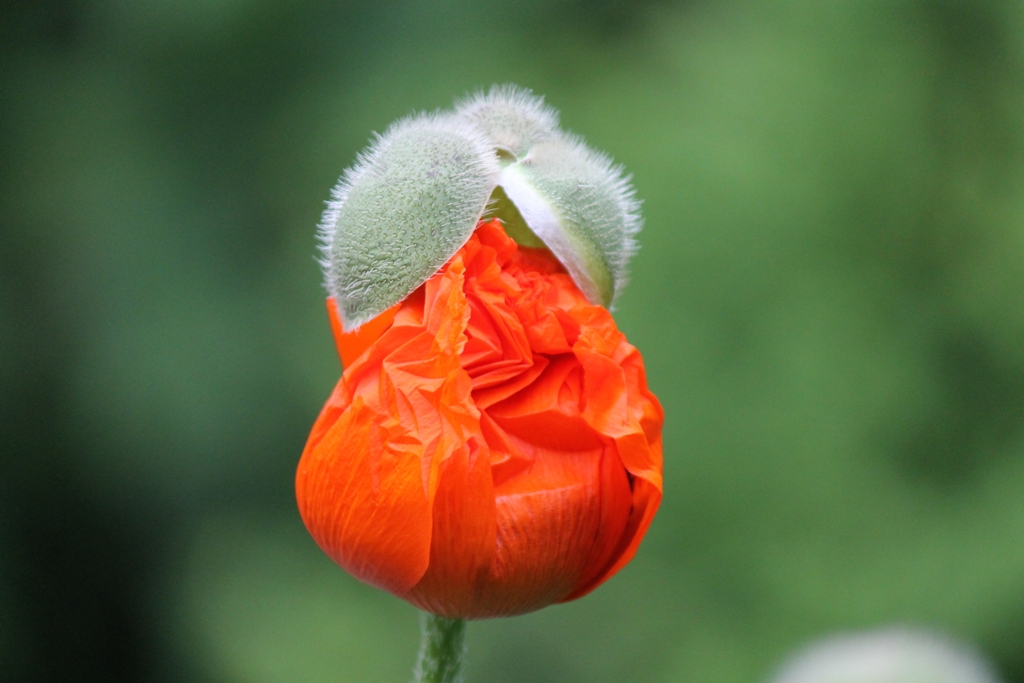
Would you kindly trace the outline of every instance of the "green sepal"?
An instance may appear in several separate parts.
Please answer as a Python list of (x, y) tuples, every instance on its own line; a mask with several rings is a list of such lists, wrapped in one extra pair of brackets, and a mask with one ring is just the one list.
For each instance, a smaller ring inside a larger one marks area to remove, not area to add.
[(627, 263), (637, 249), (634, 237), (642, 225), (638, 202), (628, 176), (606, 156), (587, 147), (579, 138), (563, 133), (556, 133), (533, 145), (526, 156), (504, 168), (498, 182), (530, 228), (565, 266), (581, 290), (590, 301), (609, 307), (625, 285)]
[(336, 299), (344, 327), (351, 331), (402, 300), (433, 275), (468, 239), (485, 210), (500, 170), (491, 143), (479, 129), (457, 116), (421, 115), (396, 122), (384, 132), (343, 176), (335, 188), (320, 227), (324, 256), (323, 263), (328, 291)]
[(530, 90), (508, 84), (492, 86), (487, 94), (479, 93), (456, 104), (456, 114), (479, 128), (492, 143), (503, 165), (514, 162), (526, 156), (533, 145), (555, 134), (558, 129), (558, 113), (544, 103), (543, 98), (535, 95)]
[(395, 123), (376, 139), (337, 183), (320, 226), (326, 287), (336, 300), (344, 328), (351, 331), (404, 299), (442, 267), (463, 246), (482, 216), (501, 217), (511, 237), (524, 246), (546, 246), (559, 258), (589, 301), (609, 307), (625, 285), (627, 263), (636, 250), (634, 237), (643, 223), (629, 177), (606, 156), (587, 147), (579, 138), (558, 130), (558, 114), (529, 91), (506, 84), (458, 103), (455, 114), (418, 115)]

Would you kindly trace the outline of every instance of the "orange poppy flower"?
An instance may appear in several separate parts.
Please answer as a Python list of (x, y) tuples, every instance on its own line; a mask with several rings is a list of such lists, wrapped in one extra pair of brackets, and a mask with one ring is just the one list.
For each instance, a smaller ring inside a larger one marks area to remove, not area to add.
[(345, 371), (314, 425), (299, 465), (296, 486), (300, 513), (313, 538), (334, 561), (360, 580), (389, 591), (423, 609), (449, 618), (480, 618), (515, 615), (586, 595), (631, 560), (660, 503), (662, 487), (661, 407), (647, 386), (642, 358), (618, 330), (608, 310), (589, 303), (549, 251), (519, 247), (495, 220), (482, 224), (452, 259), (435, 275), (402, 302), (353, 333), (344, 333), (331, 300), (330, 317)]

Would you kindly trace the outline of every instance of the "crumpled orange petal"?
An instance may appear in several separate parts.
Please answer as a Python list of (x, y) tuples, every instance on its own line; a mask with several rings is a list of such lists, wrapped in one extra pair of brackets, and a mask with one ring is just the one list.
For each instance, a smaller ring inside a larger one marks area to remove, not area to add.
[(663, 409), (648, 389), (641, 355), (622, 336), (607, 310), (589, 303), (549, 251), (516, 247), (497, 221), (483, 223), (444, 268), (403, 302), (354, 332), (343, 332), (333, 302), (328, 302), (329, 314), (345, 372), (313, 427), (299, 466), (296, 484), (300, 513), (312, 536), (330, 557), (357, 578), (391, 592), (428, 611), (450, 617), (480, 618), (518, 614), (587, 594), (624, 566), (634, 555), (661, 501)]

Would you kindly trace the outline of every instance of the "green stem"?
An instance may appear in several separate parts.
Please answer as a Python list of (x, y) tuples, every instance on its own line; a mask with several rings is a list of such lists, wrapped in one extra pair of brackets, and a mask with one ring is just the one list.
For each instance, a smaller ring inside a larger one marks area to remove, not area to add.
[(414, 683), (460, 683), (462, 679), (461, 672), (464, 647), (465, 621), (460, 619), (449, 619), (424, 612), (422, 620), (422, 637), (420, 653), (416, 666)]

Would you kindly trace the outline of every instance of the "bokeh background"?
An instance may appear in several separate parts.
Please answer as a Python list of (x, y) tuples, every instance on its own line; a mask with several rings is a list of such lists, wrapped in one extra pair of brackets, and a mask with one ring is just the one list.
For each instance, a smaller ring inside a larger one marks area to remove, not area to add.
[(1024, 3), (992, 0), (647, 0), (420, 0), (327, 2), (315, 0), (5, 0), (0, 15), (0, 681), (174, 681), (258, 683), (407, 680), (418, 643), (418, 613), (403, 602), (357, 583), (328, 561), (307, 536), (294, 508), (292, 476), (309, 427), (338, 376), (315, 258), (314, 228), (332, 183), (374, 132), (406, 113), (449, 106), (453, 98), (500, 81), (530, 86), (561, 111), (564, 125), (629, 167), (644, 203), (647, 228), (617, 320), (645, 356), (651, 383), (667, 410), (664, 505), (634, 563), (582, 601), (522, 617), (470, 625), (469, 682), (764, 682), (791, 650), (822, 634), (894, 623), (923, 624), (975, 643), (1010, 683), (1024, 683)]

